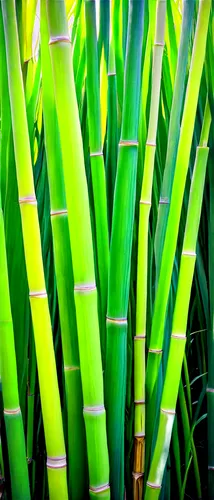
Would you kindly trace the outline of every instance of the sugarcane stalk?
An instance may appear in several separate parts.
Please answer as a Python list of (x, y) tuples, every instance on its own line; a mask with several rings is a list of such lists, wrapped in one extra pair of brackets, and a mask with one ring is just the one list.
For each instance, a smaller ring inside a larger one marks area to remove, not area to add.
[(164, 471), (169, 451), (172, 431), (175, 415), (175, 411), (180, 381), (186, 341), (186, 331), (190, 299), (192, 285), (196, 258), (196, 246), (202, 206), (204, 186), (209, 148), (206, 147), (208, 136), (204, 132), (204, 128), (210, 127), (211, 117), (208, 105), (205, 110), (204, 122), (206, 122), (206, 127), (202, 127), (202, 145), (198, 146), (191, 185), (185, 231), (181, 257), (178, 283), (170, 344), (167, 366), (160, 408), (160, 416), (157, 439), (153, 455), (146, 487), (145, 500), (154, 499), (159, 497)]
[[(86, 494), (86, 482), (87, 478), (86, 463), (86, 448), (82, 407), (83, 406), (77, 331), (75, 306), (74, 301), (74, 283), (69, 235), (68, 218), (65, 191), (57, 116), (50, 54), (48, 44), (49, 38), (45, 0), (41, 1), (41, 46), (43, 89), (43, 108), (45, 135), (45, 146), (47, 158), (48, 177), (50, 193), (51, 217), (55, 267), (58, 296), (62, 343), (64, 367), (65, 385), (67, 409), (68, 447), (68, 475), (69, 493), (73, 499), (82, 499)], [(79, 474), (82, 470), (84, 480), (79, 483)]]
[(105, 170), (102, 146), (100, 100), (99, 83), (97, 38), (96, 27), (96, 13), (95, 0), (85, 0), (86, 39), (87, 79), (86, 77), (87, 89), (88, 123), (89, 129), (89, 139), (91, 168), (94, 204), (95, 216), (96, 242), (98, 265), (98, 269), (101, 309), (101, 319), (100, 323), (101, 341), (101, 347), (104, 360), (106, 337), (106, 331), (105, 322), (107, 303), (108, 264), (109, 260), (109, 250), (108, 227), (107, 210), (106, 187)]
[(79, 347), (80, 362), (84, 407), (83, 411), (85, 421), (90, 484), (89, 489), (90, 497), (95, 498), (100, 495), (107, 500), (110, 496), (108, 452), (107, 447), (106, 424), (106, 418), (103, 397), (103, 382), (97, 302), (97, 294), (94, 271), (94, 263), (89, 205), (83, 153), (83, 149), (78, 110), (75, 91), (73, 71), (71, 46), (68, 31), (64, 1), (46, 0), (50, 38), (49, 42), (52, 64), (56, 105), (60, 136), (65, 187), (68, 215), (68, 221), (72, 255), (74, 279), (74, 291)]
[[(5, 37), (10, 101), (17, 176), (22, 227), (29, 290), (30, 302), (34, 332), (40, 389), (47, 453), (47, 467), (50, 499), (54, 499), (60, 495), (62, 499), (67, 499), (66, 460), (60, 402), (50, 318), (44, 275), (42, 258), (40, 234), (31, 160), (31, 156), (26, 113), (24, 91), (22, 78), (16, 17), (14, 0), (2, 1), (2, 7)], [(46, 374), (48, 369), (48, 378)]]
[(157, 380), (162, 354), (165, 321), (172, 273), (177, 240), (182, 204), (189, 161), (199, 90), (204, 61), (208, 26), (211, 4), (211, 0), (201, 0), (199, 3), (199, 9), (189, 76), (184, 107), (177, 157), (168, 220), (161, 264), (160, 273), (157, 291), (155, 299), (154, 310), (150, 340), (146, 374), (146, 385), (148, 404), (151, 399)]
[(105, 382), (105, 398), (107, 410), (107, 421), (108, 441), (110, 460), (110, 477), (112, 498), (116, 500), (122, 499), (124, 495), (124, 419), (126, 384), (127, 328), (127, 315), (130, 279), (131, 254), (136, 190), (136, 179), (138, 148), (138, 132), (141, 60), (144, 12), (144, 2), (135, 0), (129, 2), (129, 18), (125, 70), (124, 98), (123, 107), (121, 136), (119, 144), (118, 162), (114, 198), (110, 255), (107, 320), (107, 344)]
[(133, 481), (134, 499), (142, 498), (145, 453), (145, 354), (146, 332), (147, 304), (147, 280), (148, 258), (148, 243), (149, 217), (151, 205), (152, 187), (154, 165), (156, 146), (156, 139), (158, 119), (163, 53), (164, 47), (165, 24), (166, 12), (166, 0), (159, 0), (157, 5), (156, 18), (156, 30), (153, 51), (152, 85), (151, 96), (149, 124), (145, 152), (145, 159), (139, 213), (138, 246), (137, 287), (136, 322), (136, 334), (134, 338), (134, 397), (135, 409), (134, 432), (135, 439), (134, 443), (134, 460)]

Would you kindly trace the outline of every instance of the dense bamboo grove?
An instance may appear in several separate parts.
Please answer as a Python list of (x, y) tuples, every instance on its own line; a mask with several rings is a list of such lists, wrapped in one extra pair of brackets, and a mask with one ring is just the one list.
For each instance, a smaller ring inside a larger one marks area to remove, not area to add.
[(214, 499), (214, 69), (214, 3), (208, 0), (0, 0), (0, 378), (0, 497), (4, 500), (56, 500), (113, 499), (152, 500)]

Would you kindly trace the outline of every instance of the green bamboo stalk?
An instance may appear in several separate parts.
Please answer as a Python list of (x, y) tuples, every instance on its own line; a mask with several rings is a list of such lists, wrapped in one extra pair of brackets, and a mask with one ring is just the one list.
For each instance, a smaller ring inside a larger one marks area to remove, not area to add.
[(138, 131), (142, 42), (143, 34), (144, 2), (135, 0), (129, 2), (129, 18), (125, 70), (124, 98), (123, 107), (121, 136), (119, 146), (118, 162), (114, 198), (110, 255), (107, 321), (107, 344), (105, 382), (105, 396), (107, 411), (107, 421), (108, 441), (110, 460), (110, 475), (112, 499), (118, 500), (124, 498), (124, 418), (126, 383), (127, 329), (127, 315), (129, 291), (132, 242), (136, 188), (136, 180), (138, 145)]
[[(48, 455), (47, 466), (50, 498), (53, 499), (59, 496), (59, 491), (62, 499), (67, 499), (66, 460), (59, 394), (54, 352), (47, 294), (46, 292), (42, 259), (40, 235), (36, 200), (34, 187), (30, 148), (21, 68), (15, 6), (14, 0), (2, 1), (2, 7), (5, 37), (10, 100), (17, 175), (22, 226), (29, 290), (37, 359), (43, 418), (47, 451)], [(48, 370), (48, 378), (46, 374)]]
[[(59, 307), (64, 367), (66, 399), (67, 405), (68, 451), (68, 471), (69, 493), (73, 499), (82, 499), (86, 494), (86, 482), (87, 478), (86, 463), (86, 451), (84, 427), (82, 408), (82, 392), (79, 359), (76, 318), (73, 287), (74, 285), (69, 235), (68, 219), (62, 163), (54, 90), (50, 53), (48, 44), (49, 38), (45, 0), (41, 1), (41, 46), (42, 66), (43, 110), (45, 134), (45, 146), (47, 158), (48, 178), (49, 182), (54, 255)], [(80, 485), (79, 478), (80, 472), (84, 475)]]
[(0, 304), (0, 347), (1, 373), (4, 408), (4, 416), (6, 428), (12, 491), (12, 498), (19, 500), (30, 499), (30, 493), (26, 455), (24, 431), (22, 416), (19, 401), (16, 360), (13, 325), (10, 302), (9, 287), (7, 268), (7, 262), (5, 241), (3, 212), (1, 206), (1, 196), (0, 198), (0, 295), (1, 299)]
[(158, 278), (160, 271), (161, 260), (168, 214), (174, 172), (175, 168), (177, 151), (180, 131), (180, 120), (184, 94), (185, 90), (185, 81), (188, 58), (189, 38), (190, 38), (194, 11), (194, 0), (186, 0), (183, 4), (182, 24), (182, 28), (175, 82), (173, 93), (173, 97), (168, 134), (167, 151), (165, 166), (161, 189), (161, 194), (159, 203), (157, 224), (155, 236), (156, 275), (156, 280), (158, 283)]
[(69, 227), (74, 277), (74, 292), (76, 311), (83, 396), (84, 404), (84, 416), (85, 420), (90, 484), (89, 490), (91, 498), (95, 498), (99, 495), (106, 499), (110, 498), (108, 456), (106, 430), (106, 419), (103, 398), (103, 382), (97, 304), (97, 293), (94, 272), (94, 264), (88, 195), (84, 164), (82, 140), (75, 91), (70, 42), (68, 32), (64, 1), (52, 0), (46, 0), (50, 38), (49, 43), (52, 63), (56, 104), (61, 144)]
[(116, 76), (117, 86), (117, 90), (118, 108), (119, 106), (118, 113), (119, 119), (121, 120), (122, 109), (123, 105), (124, 77), (124, 59), (123, 55), (122, 36), (122, 31), (120, 19), (120, 0), (112, 0), (113, 18), (113, 34), (115, 54)]
[(156, 19), (156, 29), (153, 52), (152, 84), (149, 122), (145, 153), (145, 159), (140, 204), (138, 240), (137, 289), (136, 320), (136, 334), (134, 338), (134, 395), (135, 409), (134, 432), (135, 439), (134, 450), (134, 460), (133, 479), (134, 499), (142, 498), (145, 452), (145, 354), (146, 332), (147, 304), (147, 280), (148, 258), (148, 243), (149, 217), (151, 205), (152, 187), (154, 165), (156, 146), (156, 140), (158, 119), (160, 92), (165, 29), (166, 11), (166, 0), (159, 0), (157, 4)]
[(149, 14), (149, 21), (148, 32), (146, 40), (145, 53), (142, 76), (141, 97), (140, 111), (139, 130), (139, 149), (138, 162), (139, 192), (138, 196), (140, 196), (142, 185), (143, 168), (145, 155), (145, 150), (147, 133), (148, 129), (147, 116), (147, 109), (149, 94), (149, 82), (151, 70), (152, 56), (152, 50), (154, 43), (155, 32), (156, 10), (158, 0), (153, 1), (155, 2), (149, 2), (148, 8)]
[[(168, 455), (175, 414), (176, 403), (178, 394), (186, 340), (186, 329), (191, 291), (196, 257), (196, 247), (202, 204), (207, 161), (209, 149), (205, 145), (209, 137), (203, 136), (203, 145), (198, 147), (197, 150), (189, 200), (185, 232), (180, 265), (178, 284), (173, 320), (172, 330), (169, 353), (161, 403), (160, 418), (157, 437), (156, 444), (151, 464), (146, 488), (145, 499), (147, 500), (159, 497), (164, 470)], [(210, 125), (211, 120), (210, 111), (206, 113), (207, 109), (205, 111), (205, 120)]]
[(154, 308), (147, 366), (146, 377), (146, 384), (148, 403), (151, 398), (157, 379), (162, 354), (162, 350), (166, 313), (172, 273), (178, 233), (184, 190), (190, 155), (190, 154), (199, 90), (204, 61), (208, 26), (211, 3), (211, 0), (200, 0), (194, 44), (187, 88), (182, 122), (172, 192), (171, 202), (161, 264), (159, 280)]
[(101, 319), (100, 326), (102, 355), (104, 360), (106, 337), (106, 330), (105, 321), (107, 305), (107, 293), (108, 273), (109, 251), (108, 230), (107, 207), (105, 169), (102, 148), (101, 117), (100, 106), (99, 77), (99, 73), (96, 24), (96, 19), (95, 0), (85, 0), (86, 39), (87, 83), (87, 101), (90, 151), (91, 168), (94, 204), (95, 216), (96, 241), (98, 265), (98, 269), (101, 309)]
[(115, 185), (117, 161), (117, 151), (118, 139), (117, 126), (118, 122), (117, 111), (117, 85), (116, 74), (115, 53), (113, 33), (113, 2), (110, 2), (110, 34), (109, 38), (110, 42), (109, 50), (108, 69), (108, 109), (107, 132), (106, 164), (107, 197), (108, 203), (108, 213), (109, 233), (111, 234), (112, 217), (113, 205), (114, 189)]

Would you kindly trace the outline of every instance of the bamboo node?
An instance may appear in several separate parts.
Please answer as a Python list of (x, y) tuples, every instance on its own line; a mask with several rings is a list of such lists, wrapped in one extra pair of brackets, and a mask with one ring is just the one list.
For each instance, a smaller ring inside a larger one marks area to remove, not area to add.
[(134, 433), (134, 437), (137, 438), (145, 438), (145, 432), (141, 431), (143, 432), (138, 432)]
[(107, 75), (110, 76), (116, 76), (116, 72), (114, 71), (110, 72), (109, 71)]
[(140, 334), (142, 335), (138, 335), (134, 336), (134, 341), (139, 340), (145, 339), (146, 338), (146, 334)]
[(136, 479), (136, 480), (142, 477), (144, 474), (143, 472), (132, 472), (132, 477)]
[(161, 408), (161, 412), (165, 414), (175, 415), (176, 413), (176, 411), (171, 409), (165, 409)]
[(97, 492), (97, 493), (106, 491), (110, 488), (110, 484), (108, 483), (105, 484), (97, 487), (90, 486), (89, 489), (90, 492)]
[(166, 205), (170, 204), (169, 203), (169, 198), (167, 197), (160, 197), (159, 204)]
[(105, 413), (105, 408), (103, 404), (102, 405), (92, 406), (84, 406), (83, 409), (83, 413), (100, 413), (98, 414), (102, 413)]
[(33, 459), (28, 457), (27, 458), (27, 462), (28, 464), (32, 463)]
[(20, 407), (19, 407), (12, 409), (8, 409), (4, 408), (4, 414), (7, 415), (15, 415), (21, 413), (21, 411)]
[(49, 45), (51, 45), (55, 44), (59, 42), (71, 43), (71, 41), (69, 37), (64, 35), (58, 35), (60, 36), (55, 36), (50, 38), (49, 43)]
[(192, 251), (183, 251), (182, 254), (183, 255), (196, 257), (196, 252)]
[(185, 334), (171, 334), (171, 338), (179, 339), (183, 340), (187, 340), (185, 339), (187, 338)]
[(165, 46), (164, 42), (156, 42), (155, 40), (154, 45), (154, 46), (158, 46), (163, 47)]
[(30, 397), (34, 397), (35, 395), (35, 393), (28, 393), (28, 395), (26, 396)]
[(23, 197), (19, 197), (19, 204), (21, 205), (26, 204), (33, 205), (37, 205), (37, 201), (35, 195), (28, 195), (30, 196)]
[(39, 291), (30, 291), (29, 293), (29, 297), (32, 298), (47, 298), (47, 294), (46, 290), (43, 290)]
[(161, 485), (157, 485), (154, 483), (147, 481), (147, 483), (146, 483), (148, 487), (152, 488), (153, 489), (161, 489)]
[(103, 152), (102, 151), (98, 151), (96, 152), (92, 152), (90, 153), (90, 157), (92, 157), (103, 156)]
[(62, 209), (60, 210), (51, 210), (50, 215), (51, 217), (63, 215), (67, 215), (68, 214), (68, 210), (66, 209)]
[(140, 199), (140, 204), (151, 206), (151, 201), (144, 200)]
[(96, 289), (96, 284), (97, 283), (93, 282), (92, 283), (78, 284), (77, 283), (74, 287), (74, 292), (85, 293), (93, 291), (97, 290)]
[(164, 351), (161, 349), (150, 349), (152, 348), (148, 349), (149, 354), (150, 353), (156, 354), (160, 354)]
[(151, 141), (147, 141), (146, 144), (146, 146), (156, 147), (156, 142)]
[(126, 325), (127, 323), (127, 318), (123, 317), (119, 318), (112, 318), (108, 316), (106, 316), (107, 323), (109, 323), (121, 325)]
[(80, 370), (80, 367), (76, 366), (64, 366), (64, 371), (75, 371)]
[(145, 404), (145, 399), (141, 399), (143, 400), (134, 400), (134, 404), (139, 405), (141, 404)]
[(209, 466), (208, 464), (208, 470), (213, 470), (214, 472), (214, 466)]
[(138, 146), (139, 144), (137, 140), (120, 140), (119, 145), (119, 147), (123, 146), (125, 147)]
[(66, 455), (62, 455), (64, 456), (52, 457), (47, 456), (47, 463), (46, 461), (47, 468), (56, 469), (62, 468), (66, 467), (67, 464), (66, 459)]
[(207, 387), (206, 392), (209, 393), (214, 393), (214, 388), (211, 388)]

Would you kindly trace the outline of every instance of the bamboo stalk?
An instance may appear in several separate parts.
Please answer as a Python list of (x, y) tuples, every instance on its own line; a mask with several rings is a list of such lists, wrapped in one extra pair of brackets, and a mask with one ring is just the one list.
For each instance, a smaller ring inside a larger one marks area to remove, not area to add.
[(96, 24), (96, 19), (95, 0), (85, 0), (86, 39), (87, 83), (87, 96), (88, 116), (90, 155), (93, 193), (95, 212), (96, 244), (97, 252), (100, 296), (101, 308), (101, 320), (100, 324), (101, 344), (103, 359), (105, 354), (106, 332), (105, 322), (107, 303), (108, 264), (109, 260), (108, 224), (107, 215), (107, 209), (106, 188), (105, 169), (102, 148), (101, 118), (100, 105), (98, 59)]
[(109, 231), (111, 235), (112, 218), (113, 204), (115, 181), (116, 177), (117, 159), (117, 152), (118, 138), (117, 127), (118, 123), (117, 108), (117, 82), (116, 75), (115, 52), (113, 32), (113, 1), (110, 4), (110, 33), (109, 37), (110, 43), (109, 49), (108, 70), (108, 109), (107, 132), (106, 166), (107, 188), (108, 211), (108, 215)]
[(90, 483), (89, 489), (90, 497), (95, 498), (102, 493), (102, 498), (109, 499), (110, 495), (109, 482), (109, 469), (106, 430), (106, 419), (103, 398), (103, 382), (97, 304), (97, 293), (94, 272), (94, 264), (88, 195), (84, 164), (82, 141), (74, 83), (71, 48), (68, 32), (64, 1), (46, 0), (50, 37), (49, 41), (53, 72), (56, 103), (62, 152), (63, 167), (68, 215), (69, 232), (70, 236), (74, 277), (74, 292), (76, 311), (79, 347), (81, 374), (83, 392), (84, 408), (83, 412), (85, 421)]
[[(47, 453), (47, 466), (49, 485), (49, 492), (51, 500), (58, 497), (59, 491), (62, 499), (67, 499), (66, 460), (59, 394), (52, 335), (47, 295), (45, 287), (44, 273), (43, 268), (37, 206), (34, 189), (29, 140), (20, 59), (14, 0), (10, 0), (6, 2), (2, 2), (2, 6), (6, 48), (10, 100), (17, 175), (20, 207), (29, 290), (30, 301), (35, 340), (38, 370)], [(48, 379), (46, 374), (48, 369)]]
[[(55, 103), (54, 90), (50, 53), (48, 44), (49, 38), (45, 0), (41, 1), (41, 46), (43, 90), (43, 108), (45, 135), (45, 146), (47, 158), (48, 176), (50, 193), (51, 215), (55, 266), (58, 296), (63, 353), (67, 414), (68, 442), (68, 473), (69, 493), (73, 499), (82, 499), (86, 494), (86, 481), (87, 477), (86, 464), (86, 448), (82, 407), (83, 406), (77, 331), (75, 306), (74, 301), (74, 283), (69, 235), (68, 218), (65, 191), (57, 116)], [(79, 478), (80, 470), (84, 476), (80, 485)]]
[(150, 340), (146, 376), (146, 384), (148, 403), (151, 399), (157, 380), (158, 373), (162, 355), (162, 351), (166, 313), (175, 253), (185, 184), (189, 161), (193, 133), (199, 90), (205, 54), (206, 41), (211, 3), (210, 0), (201, 0), (199, 3), (199, 9), (192, 56), (183, 114), (174, 178), (173, 184), (171, 201), (161, 264), (159, 280), (155, 301), (151, 335)]
[(166, 0), (159, 0), (157, 4), (156, 19), (156, 29), (153, 53), (152, 84), (149, 122), (147, 139), (145, 151), (145, 159), (140, 204), (138, 240), (137, 289), (136, 320), (136, 334), (134, 338), (134, 397), (135, 409), (134, 432), (135, 439), (134, 450), (134, 458), (133, 481), (134, 499), (142, 498), (145, 454), (145, 354), (146, 332), (147, 302), (147, 280), (148, 258), (148, 243), (149, 217), (151, 205), (152, 187), (154, 165), (156, 146), (156, 139), (158, 119), (163, 53), (164, 47), (165, 24), (166, 12)]
[(30, 493), (27, 464), (25, 444), (24, 430), (22, 417), (19, 400), (16, 361), (13, 326), (10, 301), (8, 275), (7, 272), (7, 262), (5, 241), (3, 212), (1, 206), (1, 196), (0, 199), (0, 294), (1, 298), (0, 305), (0, 349), (1, 371), (2, 386), (4, 406), (4, 417), (6, 428), (7, 439), (12, 490), (12, 498), (19, 500), (31, 499)]
[(136, 184), (139, 109), (141, 57), (142, 46), (144, 11), (144, 2), (130, 1), (129, 6), (129, 18), (125, 70), (124, 98), (123, 107), (121, 137), (119, 144), (118, 162), (114, 198), (110, 255), (107, 321), (107, 342), (105, 384), (105, 396), (107, 411), (107, 424), (110, 465), (111, 494), (113, 499), (118, 500), (124, 497), (124, 412), (125, 410), (127, 338), (127, 315), (130, 279), (131, 251), (132, 245)]
[(196, 246), (202, 206), (205, 177), (209, 148), (205, 147), (209, 136), (203, 131), (209, 129), (211, 118), (208, 105), (205, 110), (204, 124), (201, 141), (203, 145), (198, 146), (197, 151), (191, 186), (188, 208), (185, 232), (180, 265), (178, 284), (173, 320), (172, 331), (166, 373), (161, 401), (160, 418), (155, 448), (153, 455), (146, 487), (145, 499), (147, 500), (159, 497), (164, 471), (168, 455), (175, 414), (175, 410), (179, 387), (186, 340), (186, 329), (191, 291), (196, 258)]
[(185, 81), (188, 58), (189, 40), (191, 33), (194, 9), (194, 0), (186, 0), (183, 4), (182, 24), (182, 28), (175, 81), (169, 127), (168, 135), (166, 160), (165, 165), (161, 189), (161, 194), (159, 202), (157, 226), (156, 228), (155, 237), (156, 278), (157, 284), (160, 270), (161, 259), (164, 241), (166, 227), (169, 210), (172, 185), (179, 139), (180, 127), (180, 120), (182, 108), (183, 98), (185, 90)]

